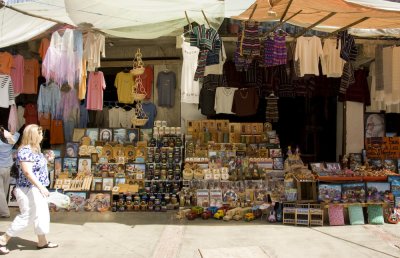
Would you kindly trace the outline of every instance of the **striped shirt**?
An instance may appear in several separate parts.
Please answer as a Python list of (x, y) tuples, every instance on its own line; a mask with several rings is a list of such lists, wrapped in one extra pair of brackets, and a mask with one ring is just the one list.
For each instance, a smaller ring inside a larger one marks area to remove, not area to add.
[(356, 46), (354, 38), (352, 35), (348, 34), (348, 32), (347, 30), (339, 33), (339, 34), (341, 41), (341, 48), (340, 57), (346, 61), (355, 61), (358, 53), (358, 50)]
[(11, 76), (7, 74), (0, 74), (0, 107), (4, 108), (8, 108), (11, 105), (15, 104), (15, 100), (13, 86)]

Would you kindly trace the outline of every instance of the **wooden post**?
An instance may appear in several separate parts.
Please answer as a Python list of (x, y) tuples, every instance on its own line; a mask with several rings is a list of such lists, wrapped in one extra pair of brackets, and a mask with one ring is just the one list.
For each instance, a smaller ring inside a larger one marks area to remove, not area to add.
[(294, 0), (290, 0), (285, 10), (280, 19), (280, 22), (282, 22), (288, 11), (293, 1)]
[(319, 20), (313, 24), (304, 29), (303, 30), (303, 31), (299, 33), (299, 34), (294, 37), (297, 38), (303, 35), (309, 30), (313, 28), (319, 24), (323, 22), (336, 14), (336, 12), (332, 12), (330, 13), (326, 16)]

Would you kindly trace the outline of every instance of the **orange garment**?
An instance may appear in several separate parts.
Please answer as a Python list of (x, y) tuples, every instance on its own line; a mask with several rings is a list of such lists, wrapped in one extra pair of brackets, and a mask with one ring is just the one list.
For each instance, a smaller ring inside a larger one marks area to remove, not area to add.
[(0, 73), (5, 74), (11, 75), (11, 70), (13, 63), (13, 58), (11, 54), (7, 52), (0, 52)]
[(39, 49), (39, 54), (42, 60), (44, 59), (47, 52), (47, 50), (50, 44), (50, 40), (46, 38), (43, 38), (41, 41)]
[(81, 81), (79, 86), (78, 95), (79, 100), (81, 100), (85, 99), (86, 95), (87, 86), (86, 82), (87, 78), (87, 70), (86, 61), (84, 58), (82, 61), (82, 66)]
[(22, 93), (27, 94), (37, 94), (38, 92), (38, 85), (39, 69), (39, 65), (38, 60), (34, 59), (26, 59), (24, 63), (24, 82), (23, 89)]

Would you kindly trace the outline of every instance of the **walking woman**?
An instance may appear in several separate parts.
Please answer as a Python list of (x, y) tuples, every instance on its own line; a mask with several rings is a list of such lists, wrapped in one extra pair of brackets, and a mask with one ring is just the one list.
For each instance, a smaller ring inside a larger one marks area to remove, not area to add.
[(42, 129), (38, 125), (32, 124), (24, 128), (21, 145), (18, 150), (17, 159), (19, 167), (19, 176), (15, 193), (19, 207), (20, 214), (16, 216), (14, 220), (6, 232), (0, 238), (0, 254), (6, 254), (10, 252), (6, 246), (11, 237), (15, 237), (31, 224), (34, 224), (34, 231), (38, 238), (37, 249), (48, 248), (55, 248), (59, 245), (47, 241), (46, 236), (49, 232), (50, 222), (50, 215), (47, 200), (49, 193), (46, 187), (49, 183), (47, 167), (47, 161), (41, 151), (40, 144), (43, 139)]
[(11, 168), (13, 164), (12, 151), (13, 146), (18, 140), (20, 135), (17, 131), (13, 134), (9, 132), (2, 127), (0, 127), (0, 218), (6, 218), (10, 217), (10, 212), (8, 207), (6, 198), (8, 193), (8, 190), (10, 182), (10, 174)]

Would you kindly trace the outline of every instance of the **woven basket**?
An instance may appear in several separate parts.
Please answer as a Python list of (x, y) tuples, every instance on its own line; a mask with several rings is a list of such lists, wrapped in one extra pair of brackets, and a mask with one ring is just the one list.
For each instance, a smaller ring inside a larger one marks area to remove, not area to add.
[(140, 101), (144, 99), (145, 99), (146, 95), (147, 94), (139, 93), (135, 93), (134, 92), (133, 97), (135, 101)]
[(134, 69), (130, 70), (130, 73), (134, 75), (134, 76), (138, 76), (143, 74), (145, 70), (145, 68), (143, 67), (135, 67), (137, 68), (132, 68)]
[(133, 117), (131, 121), (133, 125), (134, 124), (136, 126), (143, 126), (147, 123), (148, 119), (149, 118), (139, 118)]

